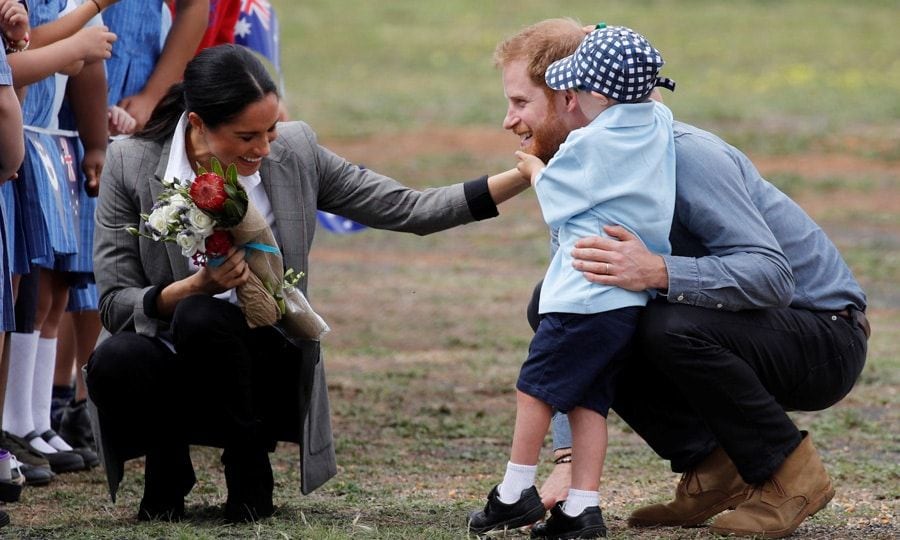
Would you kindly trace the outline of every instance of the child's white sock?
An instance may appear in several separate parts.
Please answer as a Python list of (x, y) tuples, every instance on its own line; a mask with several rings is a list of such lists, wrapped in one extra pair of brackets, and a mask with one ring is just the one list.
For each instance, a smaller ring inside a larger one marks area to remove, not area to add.
[(50, 410), (56, 355), (57, 339), (40, 337), (37, 344), (31, 399), (31, 413), (35, 431), (42, 434), (50, 428)]
[(536, 465), (524, 465), (508, 462), (506, 472), (503, 480), (498, 489), (500, 501), (506, 504), (511, 504), (516, 502), (520, 499), (522, 491), (534, 485), (537, 467)]
[[(35, 431), (41, 435), (51, 428), (50, 421), (53, 382), (55, 369), (57, 345), (57, 338), (40, 338), (38, 342), (32, 391), (32, 417)], [(57, 434), (47, 442), (55, 449), (59, 451), (72, 451), (72, 447)]]
[(598, 491), (590, 491), (570, 489), (567, 497), (563, 505), (562, 509), (565, 514), (571, 517), (575, 517), (581, 514), (586, 507), (599, 506), (599, 495)]
[(13, 333), (8, 334), (10, 345), (7, 389), (5, 395), (2, 422), (3, 429), (8, 432), (20, 437), (34, 430), (31, 408), (36, 355), (38, 346), (39, 336), (38, 332), (26, 333)]

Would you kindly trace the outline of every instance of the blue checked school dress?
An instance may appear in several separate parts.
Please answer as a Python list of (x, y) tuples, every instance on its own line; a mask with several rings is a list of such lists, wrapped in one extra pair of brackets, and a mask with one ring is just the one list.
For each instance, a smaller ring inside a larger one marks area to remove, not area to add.
[(80, 139), (74, 136), (56, 136), (66, 172), (65, 182), (72, 208), (75, 241), (77, 248), (75, 253), (67, 255), (57, 255), (55, 269), (65, 273), (70, 287), (67, 311), (77, 312), (97, 309), (99, 300), (93, 276), (93, 243), (94, 217), (97, 201), (96, 197), (89, 197), (85, 189), (86, 177), (81, 168), (84, 152)]
[[(23, 108), (26, 153), (20, 178), (16, 183), (17, 206), (15, 219), (17, 225), (24, 230), (26, 263), (53, 269), (56, 255), (73, 254), (76, 249), (71, 201), (65, 183), (66, 170), (57, 140), (46, 130), (59, 111), (52, 110), (56, 91), (55, 77), (51, 76), (29, 86)], [(56, 19), (65, 2), (58, 0), (40, 0), (30, 3), (29, 20), (33, 28)], [(16, 269), (21, 268), (21, 249), (16, 245)]]
[[(14, 330), (15, 326), (14, 308), (12, 298), (12, 293), (8, 246), (6, 231), (5, 210), (6, 205), (4, 190), (0, 190), (0, 311), (0, 332), (4, 332)], [(0, 86), (13, 86), (12, 75), (6, 59), (5, 51), (0, 50)], [(2, 185), (6, 186), (12, 183), (7, 181)]]
[(163, 0), (122, 0), (103, 10), (103, 21), (118, 38), (112, 50), (112, 57), (106, 61), (108, 88), (108, 105), (115, 105), (122, 99), (140, 92), (145, 86), (155, 67), (161, 51), (160, 39), (162, 20)]

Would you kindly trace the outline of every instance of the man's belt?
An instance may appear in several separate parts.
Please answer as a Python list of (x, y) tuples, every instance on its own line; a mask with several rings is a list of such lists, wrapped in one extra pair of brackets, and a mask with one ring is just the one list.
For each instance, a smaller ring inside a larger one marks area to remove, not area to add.
[(870, 324), (864, 312), (856, 309), (847, 309), (840, 311), (834, 313), (837, 315), (851, 321), (858, 325), (864, 332), (867, 339), (869, 339), (871, 332)]

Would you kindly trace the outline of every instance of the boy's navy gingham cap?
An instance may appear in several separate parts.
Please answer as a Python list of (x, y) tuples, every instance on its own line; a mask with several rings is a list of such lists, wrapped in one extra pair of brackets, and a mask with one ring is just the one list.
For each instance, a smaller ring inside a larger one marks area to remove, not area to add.
[(626, 27), (616, 26), (608, 27), (602, 26), (588, 34), (573, 54), (550, 65), (545, 72), (546, 85), (555, 90), (577, 89), (597, 92), (620, 102), (626, 103), (643, 101), (657, 85), (674, 91), (675, 83), (669, 79), (657, 76), (664, 63), (661, 54), (641, 35)]

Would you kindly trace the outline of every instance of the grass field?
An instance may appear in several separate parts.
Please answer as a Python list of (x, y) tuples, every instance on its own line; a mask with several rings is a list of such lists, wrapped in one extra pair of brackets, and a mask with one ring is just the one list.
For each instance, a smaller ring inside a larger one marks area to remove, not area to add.
[[(292, 116), (309, 121), (325, 145), (355, 161), (419, 187), (444, 184), (512, 166), (516, 139), (499, 128), (506, 104), (490, 56), (496, 41), (541, 18), (563, 15), (632, 26), (648, 36), (667, 58), (666, 74), (679, 81), (678, 92), (666, 98), (676, 117), (716, 132), (748, 152), (763, 173), (798, 201), (833, 238), (867, 291), (874, 330), (867, 366), (856, 388), (844, 401), (827, 411), (794, 415), (800, 428), (809, 430), (838, 488), (833, 502), (797, 531), (796, 538), (900, 538), (900, 288), (900, 39), (895, 29), (900, 9), (895, 1), (642, 1), (622, 2), (521, 0), (513, 2), (463, 0), (367, 2), (346, 0), (290, 2), (274, 1), (280, 17), (286, 95)], [(429, 538), (434, 540), (465, 538), (464, 511), (477, 507), (502, 470), (512, 430), (514, 380), (531, 335), (523, 314), (532, 286), (543, 274), (547, 258), (546, 234), (534, 196), (530, 192), (503, 206), (501, 218), (423, 238), (375, 231), (342, 237), (319, 231), (310, 274), (311, 297), (334, 330), (324, 339), (340, 474), (311, 496), (300, 496), (295, 446), (283, 445), (275, 452), (277, 517), (257, 524), (231, 528), (218, 519), (226, 491), (216, 452), (199, 447), (194, 454), (199, 481), (188, 500), (189, 521), (179, 524), (138, 524), (133, 517), (142, 489), (141, 461), (129, 463), (117, 505), (109, 503), (101, 471), (63, 475), (51, 487), (27, 489), (21, 502), (8, 508), (14, 523), (0, 532), (10, 538)], [(678, 479), (618, 418), (611, 414), (610, 450), (601, 496), (612, 539), (710, 538), (706, 529), (632, 531), (624, 527), (626, 516), (635, 507), (669, 498)]]

